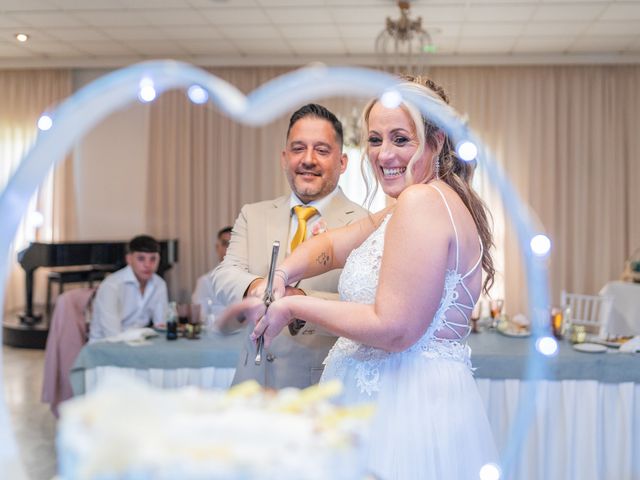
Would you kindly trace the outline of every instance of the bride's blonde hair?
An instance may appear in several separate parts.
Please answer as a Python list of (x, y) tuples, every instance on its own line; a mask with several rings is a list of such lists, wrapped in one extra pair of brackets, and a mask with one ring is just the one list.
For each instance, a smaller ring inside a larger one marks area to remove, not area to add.
[[(443, 130), (423, 115), (417, 107), (403, 99), (399, 107), (406, 111), (413, 121), (418, 142), (418, 148), (406, 167), (406, 175), (409, 181), (413, 183), (412, 168), (418, 158), (422, 156), (427, 144), (433, 151), (438, 152), (439, 166), (431, 164), (431, 175), (424, 179), (425, 183), (436, 176), (452, 188), (459, 196), (472, 216), (483, 245), (482, 266), (486, 274), (483, 287), (486, 294), (494, 283), (495, 270), (490, 250), (494, 246), (489, 221), (490, 215), (485, 204), (471, 186), (472, 179), (475, 168), (475, 162), (467, 162), (458, 158), (449, 138)], [(449, 99), (442, 87), (426, 77), (405, 75), (401, 77), (404, 82), (400, 84), (400, 88), (428, 101), (437, 102), (441, 108), (447, 109), (451, 115), (460, 118), (456, 111), (449, 106)], [(379, 186), (377, 175), (373, 175), (373, 186), (365, 170), (370, 167), (366, 148), (363, 148), (361, 167), (367, 188), (367, 196), (370, 204)], [(368, 145), (368, 133), (369, 115), (378, 98), (369, 101), (362, 113), (361, 145)]]

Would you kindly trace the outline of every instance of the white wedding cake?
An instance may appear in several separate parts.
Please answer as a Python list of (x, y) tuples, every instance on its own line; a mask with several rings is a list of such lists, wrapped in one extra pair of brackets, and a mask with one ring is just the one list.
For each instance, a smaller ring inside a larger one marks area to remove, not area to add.
[(325, 384), (304, 390), (286, 389), (276, 392), (266, 392), (255, 383), (245, 383), (226, 392), (204, 391), (193, 388), (177, 390), (158, 390), (128, 379), (119, 378), (106, 383), (89, 395), (71, 400), (62, 406), (57, 438), (60, 478), (65, 480), (78, 479), (106, 480), (125, 479), (215, 479), (236, 480), (243, 479), (315, 480), (364, 478), (361, 443), (361, 433), (371, 412), (370, 407), (344, 409), (333, 405), (326, 400), (340, 389), (338, 384)]

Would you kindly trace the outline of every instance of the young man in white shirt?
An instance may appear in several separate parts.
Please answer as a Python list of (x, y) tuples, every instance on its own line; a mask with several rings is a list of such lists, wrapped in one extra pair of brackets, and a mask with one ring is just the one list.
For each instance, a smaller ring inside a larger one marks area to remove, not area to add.
[(127, 266), (110, 275), (100, 284), (93, 305), (93, 312), (90, 328), (90, 341), (96, 340), (116, 335), (127, 329), (143, 327), (150, 325), (164, 323), (168, 305), (167, 287), (165, 281), (156, 274), (160, 259), (160, 246), (154, 238), (144, 235), (133, 238), (129, 243), (126, 258)]

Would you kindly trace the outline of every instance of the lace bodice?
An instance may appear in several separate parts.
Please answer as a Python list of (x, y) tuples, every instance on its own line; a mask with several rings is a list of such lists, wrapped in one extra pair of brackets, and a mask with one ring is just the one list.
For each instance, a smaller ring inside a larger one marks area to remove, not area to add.
[[(397, 355), (422, 355), (429, 358), (445, 358), (462, 362), (471, 368), (470, 349), (464, 342), (470, 331), (469, 316), (473, 308), (474, 300), (464, 281), (479, 265), (482, 254), (474, 266), (465, 275), (458, 273), (458, 262), (459, 258), (457, 229), (445, 197), (437, 187), (433, 186), (440, 194), (447, 208), (454, 229), (456, 240), (456, 259), (455, 268), (446, 271), (443, 293), (436, 313), (424, 335), (408, 349), (402, 352), (393, 353), (361, 344), (345, 338), (340, 338), (327, 357), (327, 374), (340, 376), (340, 372), (350, 367), (355, 368), (356, 381), (361, 391), (370, 394), (377, 391), (381, 371), (386, 361)], [(384, 245), (384, 236), (391, 214), (388, 214), (377, 229), (357, 248), (353, 250), (347, 259), (339, 281), (338, 290), (342, 300), (370, 304), (375, 302), (379, 273)]]

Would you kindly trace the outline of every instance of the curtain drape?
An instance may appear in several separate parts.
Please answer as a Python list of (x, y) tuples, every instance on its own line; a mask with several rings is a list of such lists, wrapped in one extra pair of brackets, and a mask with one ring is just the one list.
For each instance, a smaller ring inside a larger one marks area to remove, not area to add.
[[(0, 71), (0, 191), (9, 180), (16, 168), (35, 140), (37, 133), (37, 120), (41, 114), (72, 93), (72, 82), (70, 70), (16, 70), (14, 71)], [(16, 254), (33, 240), (46, 241), (64, 240), (74, 238), (76, 225), (73, 180), (73, 166), (70, 158), (66, 158), (54, 170), (41, 185), (31, 201), (29, 209), (18, 230), (11, 249), (9, 275), (4, 302), (5, 311), (17, 308), (24, 304), (24, 273), (17, 263)], [(43, 275), (39, 274), (36, 278), (38, 285), (36, 289), (40, 302), (44, 298)], [(34, 222), (33, 212), (42, 213), (42, 221)]]
[[(549, 265), (552, 301), (558, 303), (561, 289), (579, 293), (596, 294), (608, 280), (619, 278), (625, 260), (640, 243), (640, 214), (636, 208), (640, 203), (640, 142), (638, 138), (640, 119), (640, 66), (591, 66), (435, 68), (429, 73), (450, 92), (452, 103), (459, 111), (468, 113), (471, 126), (490, 148), (524, 200), (530, 205), (542, 228), (551, 237), (552, 249)], [(525, 311), (527, 299), (519, 246), (499, 201), (490, 190), (483, 192), (493, 213), (498, 234), (497, 243), (504, 245), (503, 276), (507, 308), (511, 312)]]
[[(428, 73), (449, 92), (453, 107), (469, 117), (470, 126), (479, 134), (539, 221), (541, 229), (551, 237), (553, 248), (549, 262), (552, 298), (558, 302), (560, 289), (595, 294), (606, 281), (620, 276), (625, 258), (640, 245), (640, 218), (635, 207), (640, 205), (640, 142), (636, 126), (640, 124), (640, 66), (599, 66), (459, 67), (434, 67)], [(149, 177), (147, 203), (148, 231), (160, 237), (176, 236), (180, 239), (180, 262), (171, 277), (172, 296), (185, 300), (195, 283), (195, 279), (215, 265), (213, 246), (217, 229), (232, 223), (244, 203), (272, 198), (288, 191), (278, 160), (286, 131), (287, 117), (260, 128), (241, 126), (217, 113), (214, 108), (191, 104), (181, 92), (169, 92), (156, 101), (151, 110)], [(504, 294), (509, 313), (526, 311), (526, 293), (519, 247), (497, 194), (479, 171), (478, 188), (493, 213), (497, 248), (495, 260), (500, 271), (494, 296)], [(281, 68), (219, 68), (212, 71), (246, 93), (286, 70)], [(362, 102), (354, 99), (318, 100), (345, 117)]]

